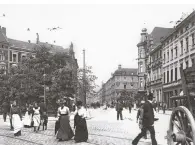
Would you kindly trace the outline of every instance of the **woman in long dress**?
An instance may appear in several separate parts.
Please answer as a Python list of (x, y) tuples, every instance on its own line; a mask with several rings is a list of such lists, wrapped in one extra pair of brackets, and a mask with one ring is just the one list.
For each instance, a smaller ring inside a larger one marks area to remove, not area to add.
[(59, 120), (59, 128), (57, 134), (57, 139), (59, 139), (59, 141), (66, 141), (71, 139), (74, 135), (74, 134), (69, 123), (69, 117), (70, 111), (69, 113), (69, 108), (65, 106), (65, 103), (61, 103), (61, 107), (58, 108)]
[(24, 127), (30, 128), (29, 127), (31, 126), (32, 118), (32, 112), (31, 114), (30, 109), (28, 105), (26, 107), (26, 112), (24, 117), (24, 121), (23, 124), (24, 122)]
[(86, 120), (85, 118), (87, 117), (86, 109), (82, 106), (82, 102), (80, 101), (78, 101), (77, 104), (77, 109), (76, 114), (74, 120), (75, 136), (74, 140), (78, 143), (79, 142), (86, 142), (88, 139), (88, 132)]
[(20, 108), (16, 105), (16, 101), (14, 101), (11, 109), (12, 120), (12, 124), (14, 129), (14, 136), (21, 136), (21, 130), (23, 126), (21, 113)]
[(40, 125), (40, 120), (41, 122), (40, 117), (40, 107), (38, 107), (37, 103), (35, 103), (35, 107), (33, 109), (34, 113), (33, 117), (34, 127), (34, 131), (37, 132), (38, 132), (38, 128)]

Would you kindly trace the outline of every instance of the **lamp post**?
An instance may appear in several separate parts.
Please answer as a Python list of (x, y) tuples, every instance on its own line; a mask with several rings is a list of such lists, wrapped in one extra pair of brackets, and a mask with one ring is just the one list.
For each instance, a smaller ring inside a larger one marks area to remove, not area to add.
[(147, 87), (146, 89), (147, 85), (146, 84), (147, 74), (145, 72), (144, 77), (145, 85), (144, 86), (144, 90), (145, 96), (144, 94), (145, 98), (144, 98), (146, 102), (147, 91)]
[(46, 106), (46, 91), (45, 78), (46, 74), (45, 73), (45, 67), (44, 69), (44, 75), (43, 73), (44, 81), (44, 102)]

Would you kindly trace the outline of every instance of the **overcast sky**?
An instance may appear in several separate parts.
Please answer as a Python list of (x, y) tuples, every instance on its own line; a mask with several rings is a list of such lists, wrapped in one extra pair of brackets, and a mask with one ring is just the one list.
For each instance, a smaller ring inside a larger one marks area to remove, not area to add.
[[(92, 66), (94, 74), (98, 77), (97, 84), (101, 85), (101, 81), (106, 82), (110, 77), (112, 72), (116, 70), (119, 64), (127, 68), (137, 68), (137, 46), (136, 46), (140, 39), (141, 28), (146, 27), (150, 33), (155, 26), (166, 27), (173, 27), (174, 25), (168, 22), (178, 20), (184, 12), (190, 13), (195, 6), (195, 5), (107, 5), (66, 5), (0, 5), (0, 16), (5, 12), (6, 17), (0, 17), (0, 25), (7, 28), (7, 36), (10, 38), (27, 41), (28, 39), (35, 43), (36, 37), (36, 33), (38, 32), (40, 36), (40, 41), (52, 43), (55, 39), (57, 45), (61, 45), (65, 47), (69, 47), (71, 40), (74, 44), (79, 66), (82, 67), (83, 60), (82, 55), (82, 51), (85, 47), (86, 53), (86, 64)], [(46, 28), (59, 27), (63, 28), (58, 31), (54, 32), (49, 32)], [(30, 27), (30, 32), (25, 30)]]

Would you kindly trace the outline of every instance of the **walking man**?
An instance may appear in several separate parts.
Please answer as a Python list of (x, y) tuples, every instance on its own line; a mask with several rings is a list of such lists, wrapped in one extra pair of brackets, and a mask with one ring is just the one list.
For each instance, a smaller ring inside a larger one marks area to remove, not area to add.
[(7, 101), (5, 100), (2, 105), (3, 117), (5, 123), (6, 121), (7, 116), (9, 113), (10, 107)]
[(148, 101), (145, 102), (143, 106), (143, 122), (142, 120), (143, 127), (140, 134), (138, 134), (138, 136), (132, 141), (132, 145), (137, 145), (140, 139), (145, 136), (147, 129), (150, 133), (152, 142), (152, 145), (157, 145), (157, 142), (155, 136), (154, 121), (155, 120), (154, 117), (154, 113), (152, 103), (153, 98), (153, 94), (151, 92), (148, 96)]
[(117, 116), (117, 120), (119, 120), (119, 116), (121, 120), (123, 120), (122, 111), (123, 109), (122, 104), (118, 99), (116, 105)]

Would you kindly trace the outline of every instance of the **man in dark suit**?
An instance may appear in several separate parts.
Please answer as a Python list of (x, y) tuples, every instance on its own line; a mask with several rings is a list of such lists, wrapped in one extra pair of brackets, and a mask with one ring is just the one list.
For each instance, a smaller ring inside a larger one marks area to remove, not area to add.
[(117, 102), (116, 106), (117, 116), (117, 120), (119, 120), (119, 115), (120, 117), (120, 119), (123, 120), (122, 112), (123, 108), (122, 104), (118, 99)]
[(157, 142), (155, 136), (154, 121), (155, 121), (153, 107), (152, 105), (153, 95), (151, 92), (148, 96), (148, 100), (144, 103), (143, 108), (143, 122), (142, 120), (143, 127), (140, 134), (138, 134), (138, 136), (132, 141), (132, 145), (137, 145), (140, 139), (145, 136), (147, 129), (150, 133), (152, 142), (152, 145), (157, 145)]

